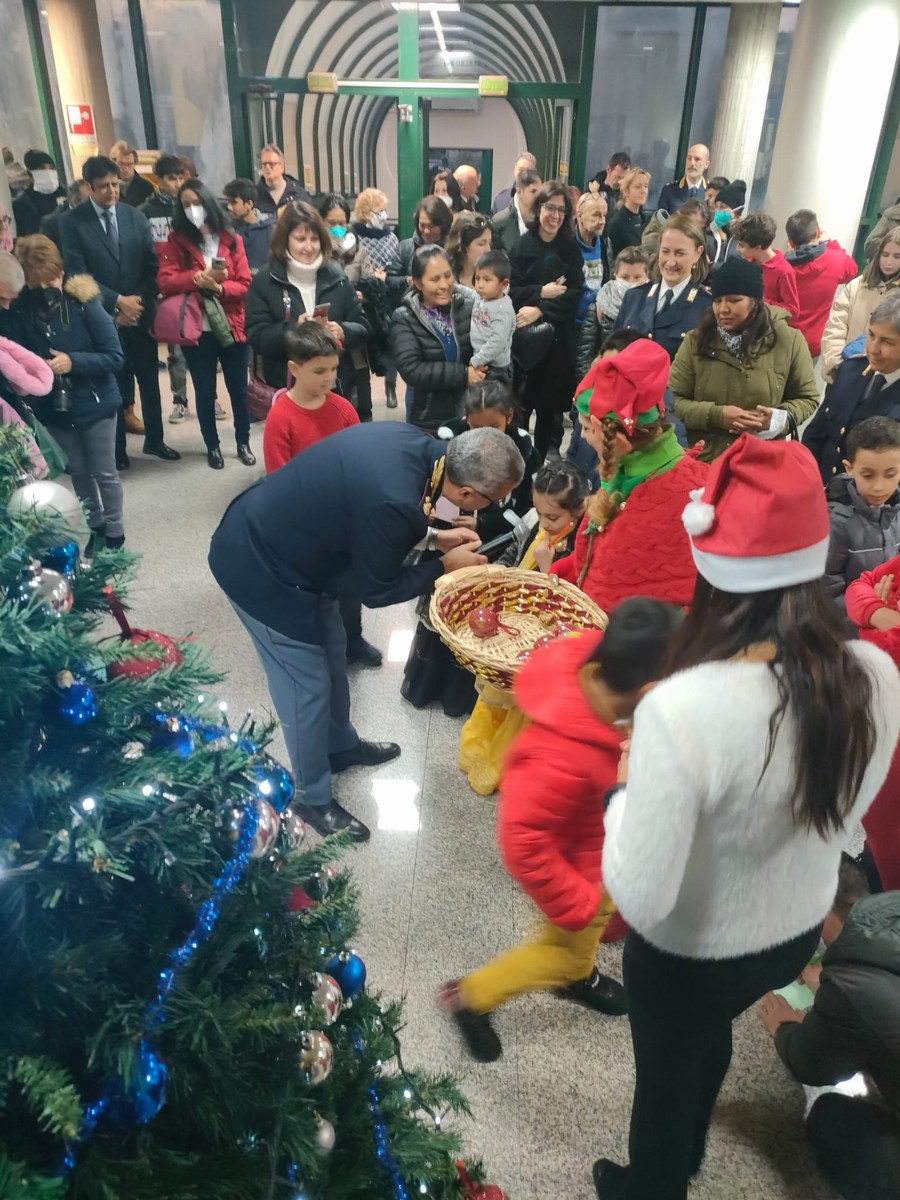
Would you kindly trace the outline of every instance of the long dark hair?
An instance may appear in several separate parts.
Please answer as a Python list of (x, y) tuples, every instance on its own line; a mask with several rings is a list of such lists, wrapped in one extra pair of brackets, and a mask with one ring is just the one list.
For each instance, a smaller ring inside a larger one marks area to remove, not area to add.
[[(432, 195), (434, 195), (434, 187), (438, 180), (444, 181), (447, 189), (447, 193), (451, 200), (450, 208), (453, 213), (457, 213), (463, 210), (464, 206), (459, 184), (452, 172), (448, 170), (443, 170), (436, 173), (432, 181)], [(443, 204), (443, 200), (438, 201)]]
[(183, 193), (187, 190), (194, 191), (206, 212), (206, 224), (211, 233), (230, 233), (232, 228), (230, 220), (226, 212), (221, 206), (213, 193), (198, 178), (189, 178), (182, 185), (178, 193), (178, 199), (172, 219), (172, 229), (197, 245), (203, 245), (203, 236), (199, 229), (188, 219), (181, 200)]
[(688, 616), (674, 637), (667, 674), (705, 663), (729, 660), (757, 642), (773, 642), (776, 656), (769, 667), (778, 690), (778, 704), (769, 721), (769, 733), (763, 774), (770, 764), (778, 732), (789, 709), (796, 724), (791, 806), (795, 821), (825, 838), (831, 830), (840, 832), (856, 798), (874, 748), (875, 734), (872, 716), (873, 686), (867, 671), (847, 647), (836, 608), (820, 580), (760, 593), (741, 595), (720, 591), (699, 576)]
[[(750, 363), (774, 344), (776, 337), (774, 329), (767, 307), (763, 301), (757, 299), (755, 307), (741, 333), (743, 358)], [(714, 310), (711, 306), (704, 314), (694, 331), (687, 335), (695, 337), (698, 350), (703, 357), (713, 358), (720, 348), (717, 331), (717, 320)]]
[(445, 244), (446, 253), (457, 281), (465, 267), (469, 247), (473, 241), (492, 229), (491, 219), (483, 214), (465, 211), (458, 214), (455, 218)]

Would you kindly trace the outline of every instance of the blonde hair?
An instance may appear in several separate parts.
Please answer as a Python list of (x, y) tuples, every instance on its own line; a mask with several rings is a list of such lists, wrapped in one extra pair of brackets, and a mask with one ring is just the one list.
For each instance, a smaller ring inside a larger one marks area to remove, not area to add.
[(51, 239), (41, 234), (36, 234), (17, 239), (14, 249), (14, 253), (24, 272), (26, 285), (30, 287), (48, 286), (63, 273), (63, 262), (59, 249)]
[(383, 192), (376, 188), (370, 187), (362, 190), (357, 197), (354, 206), (354, 217), (363, 224), (367, 224), (372, 215), (386, 209), (388, 205), (388, 198)]
[(123, 156), (134, 156), (136, 161), (138, 156), (137, 151), (133, 146), (124, 139), (120, 139), (113, 143), (109, 152), (109, 156), (114, 162), (118, 162), (118, 159)]
[(626, 171), (621, 180), (619, 186), (619, 190), (620, 196), (617, 207), (624, 207), (626, 196), (632, 185), (636, 182), (639, 177), (645, 177), (649, 184), (652, 177), (649, 172), (642, 168), (638, 167), (631, 167)]

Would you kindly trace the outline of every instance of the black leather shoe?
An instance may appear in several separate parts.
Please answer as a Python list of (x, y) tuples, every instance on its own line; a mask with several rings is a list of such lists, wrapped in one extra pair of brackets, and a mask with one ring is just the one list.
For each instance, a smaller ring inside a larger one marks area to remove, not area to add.
[(624, 1015), (628, 1008), (625, 989), (622, 984), (603, 974), (595, 967), (590, 977), (564, 988), (554, 989), (556, 995), (570, 1000), (593, 1010), (609, 1015)]
[(247, 466), (255, 466), (257, 461), (250, 448), (249, 444), (237, 444), (237, 456), (241, 463)]
[(450, 981), (441, 988), (438, 997), (438, 1004), (447, 1011), (454, 1021), (470, 1054), (477, 1061), (486, 1063), (495, 1061), (502, 1056), (502, 1042), (493, 1027), (490, 1014), (486, 1013), (478, 1013), (463, 1006), (459, 993), (459, 981)]
[(361, 739), (355, 747), (350, 750), (341, 753), (330, 755), (331, 773), (337, 773), (356, 766), (377, 766), (392, 760), (400, 755), (401, 749), (398, 744), (390, 742), (381, 743), (368, 741)]
[(328, 804), (319, 806), (310, 806), (296, 803), (292, 803), (292, 810), (318, 833), (323, 836), (338, 833), (347, 833), (353, 841), (364, 842), (370, 839), (370, 830), (332, 798)]
[(628, 1168), (604, 1158), (595, 1161), (592, 1172), (594, 1184), (599, 1200), (619, 1200), (623, 1196), (628, 1176)]
[(346, 656), (349, 663), (357, 663), (363, 666), (375, 668), (381, 666), (383, 662), (382, 653), (374, 646), (361, 636), (348, 639), (347, 644)]
[(157, 457), (165, 461), (175, 461), (180, 460), (181, 454), (162, 442), (156, 443), (149, 443), (145, 442), (143, 448), (143, 454)]
[(116, 460), (116, 469), (119, 471), (129, 470), (130, 466), (130, 459), (126, 452), (120, 455), (117, 455)]
[(223, 456), (219, 447), (209, 448), (207, 453), (208, 465), (213, 469), (219, 470), (223, 469), (225, 464)]

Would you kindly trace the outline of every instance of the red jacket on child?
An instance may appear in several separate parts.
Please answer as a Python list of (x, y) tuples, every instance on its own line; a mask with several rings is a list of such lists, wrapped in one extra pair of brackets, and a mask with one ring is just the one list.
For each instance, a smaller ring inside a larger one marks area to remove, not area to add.
[(497, 834), (503, 860), (510, 874), (552, 923), (570, 931), (584, 929), (596, 915), (601, 899), (601, 864), (604, 834), (603, 796), (616, 782), (623, 733), (598, 717), (590, 706), (579, 683), (578, 673), (602, 638), (602, 633), (586, 633), (560, 639), (537, 651), (516, 677), (515, 694), (518, 704), (531, 721), (511, 745), (500, 784)]
[(763, 278), (763, 299), (766, 303), (784, 308), (788, 312), (792, 326), (800, 313), (800, 304), (794, 272), (781, 251), (775, 249), (773, 258), (762, 264)]
[[(218, 296), (228, 321), (231, 332), (236, 342), (246, 342), (244, 310), (246, 294), (250, 286), (251, 276), (242, 238), (224, 230), (220, 235), (217, 255), (225, 260), (228, 277), (222, 285), (222, 293)], [(195, 273), (206, 270), (207, 265), (200, 248), (184, 236), (172, 231), (166, 243), (158, 245), (159, 263), (157, 283), (162, 296), (198, 291), (193, 281)]]
[(829, 240), (823, 250), (812, 258), (818, 248), (801, 247), (791, 253), (787, 260), (794, 272), (800, 307), (799, 316), (794, 318), (790, 324), (802, 332), (814, 357), (820, 354), (822, 337), (838, 288), (854, 279), (859, 274), (856, 263), (843, 249), (837, 241)]

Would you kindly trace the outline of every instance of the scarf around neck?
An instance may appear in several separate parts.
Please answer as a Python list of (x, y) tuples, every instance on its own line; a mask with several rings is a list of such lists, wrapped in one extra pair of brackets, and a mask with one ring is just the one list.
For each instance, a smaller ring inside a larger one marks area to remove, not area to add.
[(739, 361), (743, 361), (744, 357), (743, 339), (741, 333), (733, 333), (725, 330), (721, 325), (717, 323), (717, 331), (728, 352)]
[(620, 460), (614, 479), (600, 483), (603, 490), (626, 499), (635, 488), (652, 476), (659, 475), (672, 468), (682, 457), (684, 452), (677, 440), (673, 426), (666, 426), (664, 430), (647, 448), (634, 451)]

